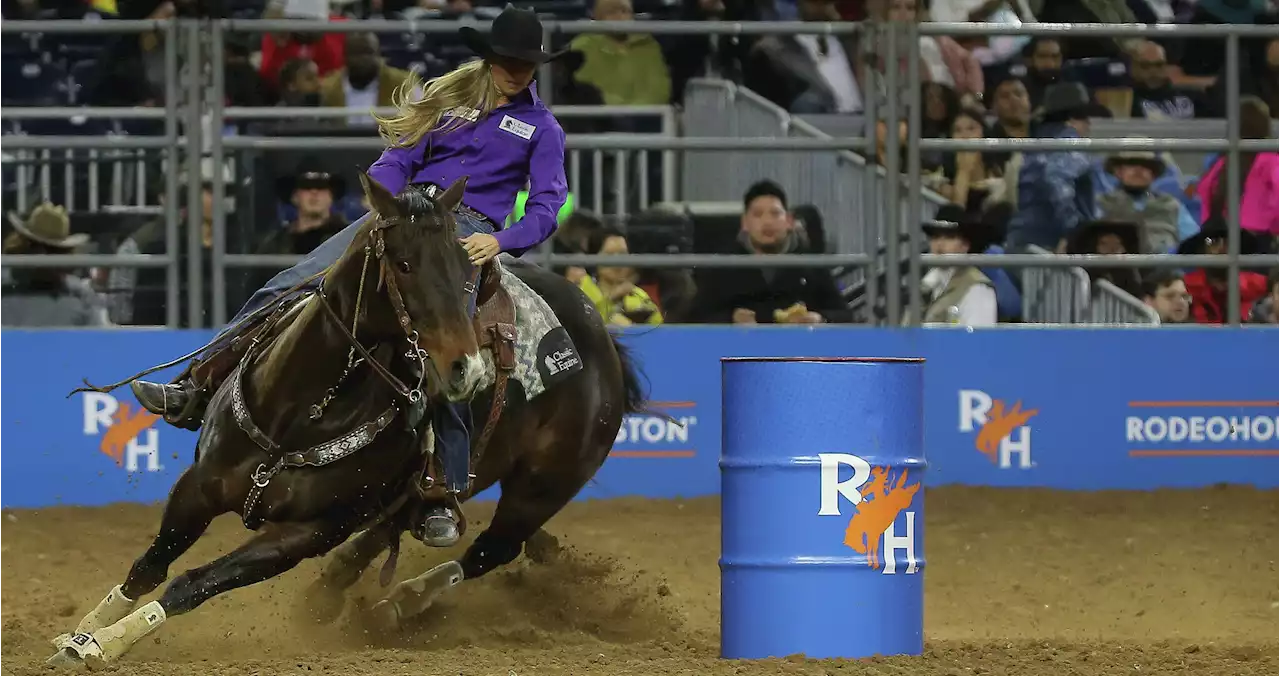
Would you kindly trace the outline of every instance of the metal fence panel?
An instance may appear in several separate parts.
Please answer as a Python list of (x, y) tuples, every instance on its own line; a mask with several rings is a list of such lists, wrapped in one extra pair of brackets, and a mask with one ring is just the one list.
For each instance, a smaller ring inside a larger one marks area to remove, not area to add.
[[(1022, 275), (1023, 321), (1030, 323), (1046, 323), (1067, 324), (1086, 323), (1089, 318), (1091, 297), (1089, 277), (1083, 268), (1047, 268), (1025, 268)], [(1030, 253), (1053, 258), (1053, 253), (1034, 245), (1028, 247)]]
[(1160, 321), (1157, 312), (1137, 298), (1106, 280), (1098, 280), (1094, 286), (1094, 294), (1091, 302), (1090, 323), (1097, 324), (1130, 324), (1159, 325)]

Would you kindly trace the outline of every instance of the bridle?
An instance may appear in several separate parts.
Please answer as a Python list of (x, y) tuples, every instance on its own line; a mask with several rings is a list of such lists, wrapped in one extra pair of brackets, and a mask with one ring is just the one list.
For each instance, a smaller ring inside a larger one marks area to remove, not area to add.
[[(336, 395), (337, 388), (361, 362), (365, 362), (399, 396), (415, 406), (420, 404), (424, 398), (423, 389), (429, 367), (440, 382), (446, 381), (429, 358), (429, 354), (420, 344), (420, 335), (413, 327), (413, 321), (408, 311), (386, 250), (385, 231), (392, 227), (417, 227), (417, 216), (411, 215), (405, 218), (379, 219), (371, 228), (370, 241), (363, 249), (364, 256), (350, 330), (333, 308), (322, 288), (316, 293), (319, 303), (331, 321), (349, 343), (347, 366), (335, 384), (327, 390), (325, 396), (310, 408), (310, 419), (319, 419), (328, 405)], [(417, 373), (417, 382), (411, 387), (375, 359), (356, 336), (370, 261), (377, 261), (379, 274), (378, 289), (385, 285), (397, 321), (408, 345), (404, 356), (412, 362)], [(463, 286), (464, 294), (474, 293), (476, 282), (474, 274)]]

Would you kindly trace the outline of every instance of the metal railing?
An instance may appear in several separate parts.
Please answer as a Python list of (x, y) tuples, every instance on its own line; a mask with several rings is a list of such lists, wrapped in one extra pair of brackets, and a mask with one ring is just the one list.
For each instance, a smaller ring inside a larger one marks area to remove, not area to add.
[[(1083, 268), (1072, 266), (1063, 268), (1033, 267), (1022, 270), (1023, 321), (1029, 323), (1075, 324), (1088, 322), (1089, 318), (1090, 298), (1090, 279)], [(1053, 253), (1032, 244), (1028, 248), (1034, 256), (1053, 257)]]
[[(902, 285), (894, 282), (905, 276), (909, 286), (907, 310), (915, 322), (920, 315), (919, 285), (923, 266), (969, 264), (987, 267), (1033, 267), (1066, 268), (1101, 264), (1110, 267), (1226, 267), (1229, 271), (1228, 316), (1238, 325), (1240, 300), (1238, 276), (1241, 267), (1276, 266), (1276, 255), (1241, 256), (1239, 229), (1229, 232), (1227, 256), (1174, 257), (1158, 255), (1097, 256), (975, 255), (938, 257), (922, 254), (920, 224), (925, 209), (918, 156), (922, 150), (1009, 152), (1076, 150), (1087, 152), (1118, 150), (1207, 150), (1227, 153), (1228, 222), (1238, 222), (1241, 181), (1236, 161), (1241, 151), (1275, 150), (1275, 141), (1240, 141), (1238, 114), (1228, 118), (1226, 138), (1166, 140), (1152, 139), (984, 139), (965, 141), (920, 138), (920, 64), (915, 43), (924, 35), (1078, 35), (1120, 37), (1225, 37), (1228, 110), (1235, 111), (1239, 100), (1239, 40), (1243, 37), (1274, 37), (1274, 28), (1262, 26), (1216, 25), (1164, 26), (1077, 24), (1026, 24), (1015, 27), (981, 24), (861, 25), (849, 23), (587, 22), (545, 23), (548, 39), (557, 34), (646, 32), (657, 35), (739, 35), (850, 34), (863, 30), (887, 50), (890, 64), (903, 55), (907, 60), (907, 102), (888, 96), (886, 119), (908, 118), (907, 167), (902, 172), (896, 151), (887, 154), (886, 176), (905, 176), (907, 202), (887, 198), (883, 223), (907, 229), (907, 270), (902, 270), (899, 237), (885, 236), (887, 284), (884, 290), (889, 325), (900, 323)], [(160, 31), (165, 37), (165, 134), (161, 137), (5, 137), (6, 149), (56, 150), (102, 148), (150, 148), (163, 151), (175, 169), (179, 152), (184, 150), (187, 177), (201, 173), (203, 81), (194, 75), (185, 79), (186, 107), (178, 107), (178, 37), (187, 63), (203, 66), (204, 41), (230, 30), (308, 32), (406, 31), (421, 33), (456, 32), (458, 22), (373, 21), (328, 23), (299, 20), (257, 21), (180, 21), (42, 22), (7, 21), (0, 25), (2, 32), (107, 33)], [(571, 135), (568, 149), (611, 151), (638, 150), (695, 151), (769, 152), (814, 150), (831, 151), (866, 149), (874, 142), (866, 134), (856, 137), (791, 136), (775, 138), (639, 138), (616, 135)], [(168, 324), (177, 325), (178, 251), (178, 171), (165, 172), (165, 254), (161, 256), (5, 256), (6, 267), (118, 266), (139, 265), (166, 267), (169, 281)], [(872, 264), (868, 254), (845, 254), (750, 258), (729, 255), (611, 256), (537, 256), (540, 262), (558, 265), (621, 264), (657, 268), (753, 266), (839, 266)], [(200, 181), (187, 180), (187, 322), (202, 325), (204, 281)], [(226, 269), (247, 263), (227, 254), (225, 224), (214, 218), (211, 259), (214, 294), (223, 293)], [(294, 138), (244, 137), (223, 138), (215, 126), (206, 143), (215, 157), (229, 149), (298, 147)], [(221, 170), (213, 172), (214, 212), (222, 208), (227, 185)], [(364, 139), (308, 139), (314, 147), (358, 146)], [(214, 68), (213, 106), (223, 94), (220, 68)], [(886, 73), (886, 91), (899, 92), (897, 68)], [(888, 148), (901, 144), (896, 124), (888, 125)], [(539, 78), (549, 93), (552, 73), (544, 68)], [(221, 39), (210, 41), (211, 51), (221, 50)], [(215, 320), (225, 313), (215, 301)]]
[(1107, 280), (1097, 280), (1090, 310), (1090, 322), (1096, 324), (1131, 324), (1160, 325), (1159, 314), (1152, 308)]

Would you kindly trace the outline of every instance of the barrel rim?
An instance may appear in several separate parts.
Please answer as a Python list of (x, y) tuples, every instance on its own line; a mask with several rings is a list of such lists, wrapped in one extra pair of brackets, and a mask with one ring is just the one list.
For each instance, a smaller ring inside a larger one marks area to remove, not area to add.
[(800, 362), (823, 363), (925, 363), (925, 359), (917, 357), (777, 357), (720, 357), (721, 362)]

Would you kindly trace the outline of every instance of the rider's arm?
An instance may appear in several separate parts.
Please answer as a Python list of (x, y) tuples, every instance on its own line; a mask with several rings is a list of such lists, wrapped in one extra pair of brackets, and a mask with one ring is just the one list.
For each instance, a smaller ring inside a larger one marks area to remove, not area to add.
[(422, 166), (422, 157), (425, 149), (430, 141), (430, 133), (412, 148), (394, 146), (388, 147), (378, 159), (369, 168), (368, 175), (394, 195), (398, 195), (413, 177), (417, 167)]
[(529, 193), (523, 217), (511, 227), (493, 234), (503, 251), (519, 254), (546, 240), (557, 228), (557, 212), (565, 202), (567, 195), (567, 182), (564, 169), (565, 133), (558, 125), (546, 129), (535, 140), (530, 161)]

